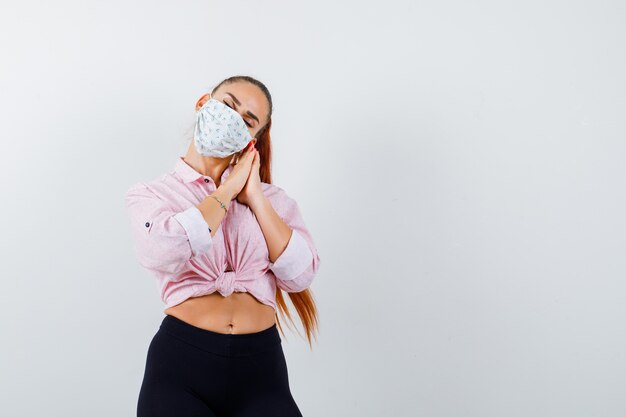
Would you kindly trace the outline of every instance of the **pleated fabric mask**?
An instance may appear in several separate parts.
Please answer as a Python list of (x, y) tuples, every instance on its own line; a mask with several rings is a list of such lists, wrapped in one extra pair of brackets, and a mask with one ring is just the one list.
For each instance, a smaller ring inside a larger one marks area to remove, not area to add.
[(196, 123), (194, 133), (194, 143), (197, 151), (200, 155), (222, 158), (229, 156), (243, 149), (252, 139), (247, 126), (239, 113), (233, 109), (216, 99), (211, 98), (205, 102), (203, 106), (197, 111), (196, 118)]

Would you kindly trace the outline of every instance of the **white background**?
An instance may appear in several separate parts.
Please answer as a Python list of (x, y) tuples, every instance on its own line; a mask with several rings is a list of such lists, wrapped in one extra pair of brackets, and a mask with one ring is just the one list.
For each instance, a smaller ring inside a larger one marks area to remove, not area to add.
[(487, 417), (622, 416), (626, 415), (626, 257), (626, 164), (626, 84), (626, 6), (620, 1), (317, 1), (313, 2), (153, 1), (3, 1), (0, 11), (0, 78), (2, 263), (0, 414), (8, 416), (134, 416), (148, 345), (164, 314), (152, 277), (135, 259), (122, 195), (133, 182), (152, 179), (172, 168), (176, 156), (186, 153), (196, 100), (222, 79), (235, 74), (252, 75), (268, 85), (274, 100), (274, 181), (297, 199), (323, 259), (312, 288), (320, 313), (320, 334), (312, 352), (299, 334), (290, 331), (284, 343), (293, 395), (305, 416), (482, 416)]

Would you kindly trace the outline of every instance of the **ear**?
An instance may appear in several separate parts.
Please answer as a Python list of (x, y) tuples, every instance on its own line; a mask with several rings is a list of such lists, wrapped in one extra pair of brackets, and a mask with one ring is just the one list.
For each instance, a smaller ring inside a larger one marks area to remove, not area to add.
[(197, 102), (195, 108), (196, 111), (198, 111), (207, 101), (211, 99), (211, 93), (207, 93), (200, 97), (200, 98)]

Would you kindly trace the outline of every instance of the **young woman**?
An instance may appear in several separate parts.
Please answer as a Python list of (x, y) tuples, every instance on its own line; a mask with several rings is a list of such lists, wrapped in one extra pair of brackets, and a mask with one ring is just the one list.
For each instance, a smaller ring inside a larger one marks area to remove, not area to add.
[(302, 416), (289, 389), (288, 374), (279, 332), (278, 310), (292, 320), (280, 290), (287, 292), (300, 318), (310, 344), (318, 323), (317, 310), (309, 287), (320, 266), (320, 258), (312, 237), (303, 220), (298, 204), (281, 188), (271, 183), (271, 148), (270, 135), (272, 104), (270, 93), (262, 83), (252, 77), (236, 76), (225, 80), (197, 101), (194, 137), (185, 156), (177, 156), (173, 169), (152, 181), (136, 183), (126, 191), (125, 200), (130, 219), (135, 252), (141, 265), (154, 273), (160, 296), (166, 305), (165, 316), (148, 349), (146, 365), (137, 405), (137, 417), (250, 416)]

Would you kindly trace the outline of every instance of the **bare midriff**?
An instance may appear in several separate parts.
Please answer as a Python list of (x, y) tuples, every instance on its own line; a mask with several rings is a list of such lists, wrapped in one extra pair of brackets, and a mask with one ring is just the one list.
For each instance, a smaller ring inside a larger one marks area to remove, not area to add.
[(222, 296), (218, 291), (210, 294), (198, 297), (189, 298), (182, 303), (166, 309), (164, 313), (175, 317), (196, 327), (224, 334), (241, 334), (258, 332), (266, 329), (275, 324), (276, 315), (273, 307), (262, 303), (249, 293), (245, 292), (234, 292), (227, 297)]

